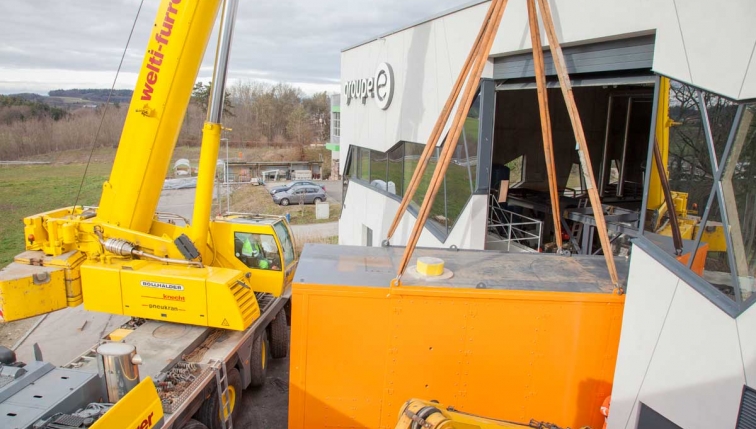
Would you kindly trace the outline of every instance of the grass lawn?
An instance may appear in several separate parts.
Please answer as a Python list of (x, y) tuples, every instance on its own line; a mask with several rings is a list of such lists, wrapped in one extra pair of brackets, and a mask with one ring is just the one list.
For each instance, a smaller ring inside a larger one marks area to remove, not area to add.
[[(16, 255), (24, 250), (23, 223), (24, 217), (73, 205), (90, 151), (77, 150), (61, 152), (30, 158), (37, 161), (54, 161), (51, 165), (0, 166), (0, 268), (11, 262)], [(300, 224), (338, 221), (342, 205), (331, 201), (330, 219), (316, 221), (314, 205), (306, 205), (303, 210), (297, 205), (282, 207), (274, 204), (264, 188), (248, 186), (240, 189), (232, 195), (232, 210), (238, 211), (273, 214), (291, 214), (291, 224)], [(78, 205), (99, 205), (102, 184), (109, 176), (116, 150), (112, 148), (97, 148), (94, 152)], [(195, 165), (199, 155), (199, 147), (179, 147), (175, 150), (172, 163), (179, 158), (190, 158)], [(260, 155), (260, 149), (244, 149), (245, 155), (252, 159), (254, 155)], [(315, 157), (321, 148), (306, 148), (308, 158)], [(264, 148), (272, 156), (290, 149)]]
[(291, 219), (290, 223), (294, 225), (330, 222), (338, 221), (341, 213), (341, 204), (332, 200), (327, 200), (330, 204), (330, 218), (319, 220), (315, 218), (315, 204), (306, 204), (301, 206), (293, 203), (288, 206), (281, 206), (274, 203), (269, 193), (264, 186), (259, 186), (245, 185), (235, 190), (231, 196), (231, 212), (256, 213), (278, 215), (290, 214)]
[[(0, 167), (0, 239), (0, 268), (12, 261), (14, 256), (24, 250), (23, 217), (73, 205), (85, 166), (81, 164), (49, 165), (9, 166)], [(100, 197), (102, 184), (108, 177), (110, 170), (110, 164), (91, 164), (78, 204), (97, 205)]]

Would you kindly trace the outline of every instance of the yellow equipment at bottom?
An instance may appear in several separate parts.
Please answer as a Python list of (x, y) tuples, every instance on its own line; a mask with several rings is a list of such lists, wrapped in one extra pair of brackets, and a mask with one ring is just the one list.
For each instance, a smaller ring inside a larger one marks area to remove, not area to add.
[(149, 429), (155, 427), (162, 427), (162, 422), (164, 414), (161, 401), (151, 377), (146, 377), (125, 396), (120, 400), (91, 427), (93, 429), (114, 429), (118, 428), (129, 429)]
[(527, 423), (522, 423), (491, 419), (465, 413), (440, 404), (434, 401), (429, 402), (417, 399), (412, 399), (403, 406), (395, 429), (412, 429), (416, 428), (431, 429), (520, 429), (524, 428), (547, 429), (560, 429), (559, 427), (550, 423), (531, 420)]

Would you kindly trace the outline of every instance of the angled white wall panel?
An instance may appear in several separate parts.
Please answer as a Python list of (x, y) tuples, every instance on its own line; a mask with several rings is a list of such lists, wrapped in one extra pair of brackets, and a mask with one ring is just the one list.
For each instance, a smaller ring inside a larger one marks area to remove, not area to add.
[(745, 376), (747, 381), (750, 386), (756, 386), (756, 305), (753, 305), (737, 318), (738, 333), (742, 350)]
[(756, 53), (756, 43), (755, 43), (750, 64), (743, 82), (739, 96), (740, 99), (752, 99), (756, 98), (756, 61), (754, 61), (753, 57)]
[(654, 14), (657, 18), (657, 26), (654, 50), (654, 57), (653, 70), (658, 73), (678, 81), (690, 83), (690, 73), (682, 36), (678, 22), (675, 10), (674, 0), (661, 0), (654, 6)]
[(735, 426), (744, 379), (743, 370), (735, 321), (694, 289), (681, 281), (676, 293), (639, 397), (640, 401), (647, 404), (681, 427), (693, 429), (700, 428), (730, 428)]
[(691, 78), (694, 85), (733, 98), (739, 98), (741, 86), (746, 73), (756, 37), (756, 3), (752, 0), (730, 0), (726, 2), (715, 2), (707, 0), (675, 0), (680, 24), (690, 65)]
[(677, 277), (637, 246), (633, 246), (628, 277), (628, 288), (623, 318), (623, 324), (613, 386), (611, 410), (609, 421), (609, 428), (633, 428), (638, 411), (634, 404), (638, 393), (656, 341), (678, 280)]

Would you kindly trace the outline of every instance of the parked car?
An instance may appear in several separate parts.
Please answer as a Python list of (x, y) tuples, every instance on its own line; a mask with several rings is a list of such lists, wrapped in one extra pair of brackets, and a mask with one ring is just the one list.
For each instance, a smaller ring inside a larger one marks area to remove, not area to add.
[(283, 206), (287, 206), (290, 204), (299, 204), (303, 202), (306, 204), (313, 204), (318, 202), (322, 202), (326, 200), (326, 194), (323, 188), (317, 185), (303, 185), (293, 187), (286, 191), (279, 191), (272, 195), (273, 201), (278, 204)]
[(278, 186), (271, 188), (270, 193), (272, 195), (276, 194), (277, 192), (288, 191), (293, 187), (298, 186), (313, 186), (322, 188), (323, 191), (325, 191), (325, 185), (319, 185), (313, 181), (305, 180), (300, 180), (298, 181), (294, 181), (287, 184)]

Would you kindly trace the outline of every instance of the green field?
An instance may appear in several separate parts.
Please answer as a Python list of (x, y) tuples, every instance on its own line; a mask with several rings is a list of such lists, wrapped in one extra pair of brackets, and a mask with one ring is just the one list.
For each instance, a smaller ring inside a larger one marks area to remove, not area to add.
[[(16, 255), (24, 250), (23, 221), (24, 217), (73, 205), (85, 167), (81, 162), (87, 160), (88, 152), (82, 151), (69, 151), (56, 154), (57, 163), (47, 165), (0, 166), (0, 268), (11, 262)], [(240, 188), (232, 195), (231, 202), (234, 210), (260, 213), (281, 214), (290, 213), (293, 224), (302, 224), (337, 221), (341, 211), (341, 204), (332, 202), (329, 220), (315, 220), (314, 205), (281, 207), (273, 203), (267, 191), (262, 187), (249, 187)], [(112, 148), (96, 150), (85, 181), (78, 204), (95, 205), (99, 203), (102, 183), (109, 177), (115, 152)], [(174, 154), (174, 159), (185, 157), (193, 160), (194, 166), (199, 155), (199, 148), (189, 147), (178, 147)], [(249, 149), (250, 156), (260, 154)]]
[[(73, 205), (85, 167), (82, 163), (70, 165), (50, 165), (4, 166), (0, 167), (0, 225), (0, 266), (4, 266), (13, 260), (14, 256), (24, 250), (23, 217)], [(102, 183), (106, 180), (110, 170), (110, 164), (91, 164), (78, 204), (95, 205), (99, 202)]]

